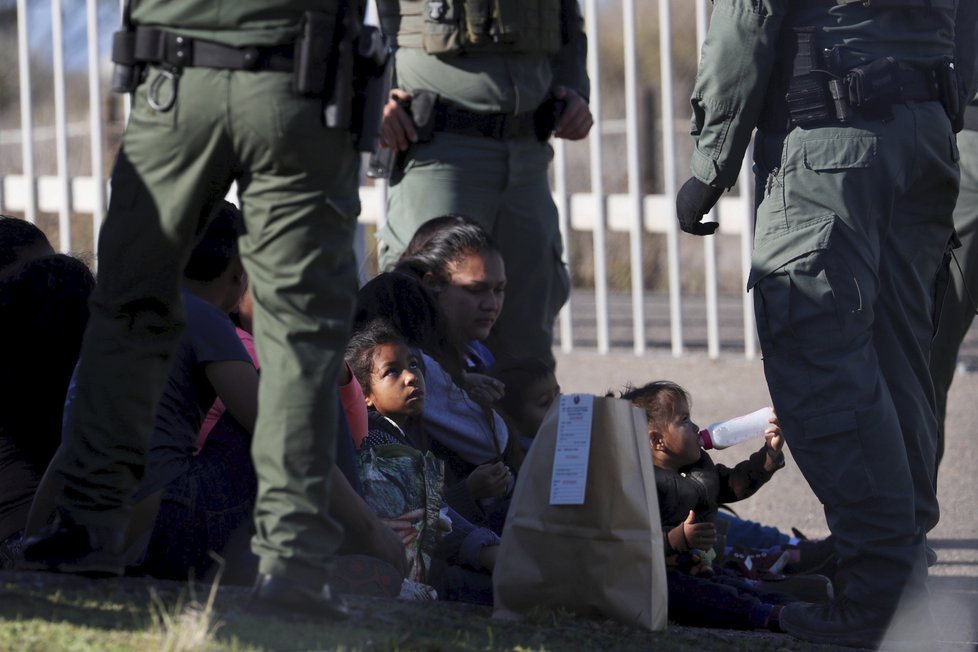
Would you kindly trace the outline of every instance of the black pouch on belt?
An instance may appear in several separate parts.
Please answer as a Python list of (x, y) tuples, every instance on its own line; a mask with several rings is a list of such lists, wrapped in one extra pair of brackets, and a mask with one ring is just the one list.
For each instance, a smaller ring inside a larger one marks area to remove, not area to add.
[(334, 48), (336, 36), (336, 16), (321, 12), (307, 11), (303, 15), (295, 45), (293, 88), (297, 95), (308, 97), (321, 97), (325, 91), (330, 71), (330, 59)]
[(820, 59), (813, 27), (800, 27), (795, 30), (795, 45), (797, 49), (792, 59), (793, 63), (785, 99), (789, 115), (793, 124), (803, 128), (826, 123), (835, 119), (835, 114), (825, 81), (821, 77)]
[(934, 71), (939, 97), (952, 124), (955, 134), (963, 129), (965, 121), (958, 75), (954, 62), (950, 59), (945, 59), (935, 66)]
[(554, 132), (557, 123), (566, 106), (566, 101), (558, 99), (551, 94), (536, 110), (533, 115), (534, 125), (534, 132), (537, 139), (542, 142), (546, 142)]
[(432, 140), (435, 128), (435, 115), (439, 97), (436, 92), (425, 90), (421, 90), (413, 93), (412, 99), (410, 103), (410, 111), (417, 135), (417, 142), (428, 142)]
[(900, 99), (900, 84), (897, 78), (899, 67), (894, 57), (883, 57), (861, 66), (850, 69), (845, 76), (845, 82), (848, 89), (848, 95), (850, 104), (861, 109), (871, 109), (890, 105)]

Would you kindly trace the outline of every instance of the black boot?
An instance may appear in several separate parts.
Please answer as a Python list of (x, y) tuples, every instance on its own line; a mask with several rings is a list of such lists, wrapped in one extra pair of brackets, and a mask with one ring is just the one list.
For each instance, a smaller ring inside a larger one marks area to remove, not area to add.
[(251, 599), (250, 607), (253, 611), (289, 618), (321, 618), (334, 621), (347, 619), (350, 614), (347, 604), (341, 597), (333, 594), (328, 583), (316, 588), (282, 577), (269, 574), (260, 574), (256, 581)]
[(77, 522), (64, 510), (59, 509), (52, 523), (33, 536), (27, 538), (24, 542), (22, 567), (27, 570), (37, 570), (81, 575), (91, 577), (113, 577), (122, 575), (124, 568), (124, 539), (122, 531), (105, 527), (84, 525)]
[(780, 615), (780, 625), (783, 631), (803, 640), (836, 645), (876, 649), (884, 642), (898, 646), (908, 645), (908, 649), (930, 649), (937, 637), (932, 615), (926, 604), (919, 604), (912, 608), (903, 610), (897, 618), (892, 609), (853, 602), (843, 594), (824, 604), (797, 602), (785, 606)]

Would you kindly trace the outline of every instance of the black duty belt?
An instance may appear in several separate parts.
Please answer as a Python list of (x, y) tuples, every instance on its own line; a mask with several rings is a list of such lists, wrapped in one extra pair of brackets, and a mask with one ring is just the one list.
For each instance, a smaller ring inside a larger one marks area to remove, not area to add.
[(536, 135), (534, 112), (528, 112), (517, 114), (491, 113), (478, 113), (440, 102), (435, 106), (434, 123), (434, 131), (464, 135), (488, 137), (500, 140), (506, 140), (532, 136)]
[(139, 62), (168, 65), (175, 68), (196, 67), (237, 70), (293, 72), (294, 44), (285, 45), (250, 47), (235, 47), (204, 40), (196, 39), (153, 28), (138, 26), (135, 36), (135, 59)]
[[(941, 93), (934, 71), (903, 66), (892, 71), (887, 81), (888, 92), (886, 99), (861, 105), (858, 100), (864, 89), (860, 88), (860, 77), (850, 72), (833, 81), (825, 83), (837, 84), (837, 93), (830, 93), (831, 112), (835, 117), (822, 121), (823, 126), (846, 124), (850, 119), (861, 118), (874, 119), (888, 113), (888, 107), (902, 102), (941, 101)], [(761, 129), (769, 131), (787, 131), (796, 125), (782, 102), (773, 107), (767, 107), (758, 124)], [(847, 116), (844, 120), (841, 115)]]

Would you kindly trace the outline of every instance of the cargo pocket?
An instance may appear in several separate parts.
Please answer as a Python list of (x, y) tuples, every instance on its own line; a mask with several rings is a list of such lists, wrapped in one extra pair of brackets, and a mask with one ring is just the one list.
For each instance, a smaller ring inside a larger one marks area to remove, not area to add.
[(820, 502), (826, 505), (848, 504), (868, 499), (878, 493), (866, 460), (867, 452), (860, 435), (856, 412), (849, 410), (820, 415), (803, 421), (801, 431), (793, 433), (789, 444), (792, 454)]
[(814, 220), (800, 228), (757, 242), (754, 252), (747, 290), (754, 290), (758, 333), (765, 355), (831, 344), (831, 340), (846, 341), (870, 331), (873, 321), (873, 302), (877, 292), (877, 280), (865, 270), (852, 264), (844, 252), (854, 252), (859, 248), (843, 241), (851, 237), (849, 228), (839, 217), (830, 214)]

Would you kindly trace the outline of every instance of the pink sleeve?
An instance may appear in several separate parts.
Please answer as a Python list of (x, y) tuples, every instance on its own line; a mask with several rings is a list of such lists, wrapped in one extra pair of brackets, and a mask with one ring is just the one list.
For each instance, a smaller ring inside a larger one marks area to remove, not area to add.
[[(200, 430), (195, 446), (195, 452), (198, 454), (211, 431), (225, 411), (226, 407), (221, 399), (217, 398), (205, 417)], [(254, 363), (256, 370), (260, 367), (253, 337), (251, 334), (237, 326), (236, 332), (242, 344)]]
[(359, 448), (362, 441), (367, 435), (367, 412), (363, 390), (347, 363), (345, 363), (350, 373), (351, 379), (349, 383), (339, 386), (339, 392), (341, 401), (346, 414), (351, 434), (356, 448)]

